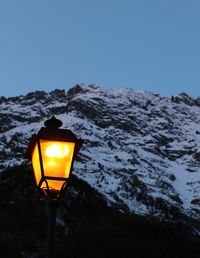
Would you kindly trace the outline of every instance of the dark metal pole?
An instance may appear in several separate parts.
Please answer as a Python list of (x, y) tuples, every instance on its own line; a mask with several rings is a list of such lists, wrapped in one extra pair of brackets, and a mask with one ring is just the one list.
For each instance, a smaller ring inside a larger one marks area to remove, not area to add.
[(48, 205), (48, 220), (47, 243), (46, 257), (49, 258), (53, 258), (54, 256), (54, 248), (55, 230), (56, 218), (57, 200), (52, 199), (54, 200), (49, 200)]

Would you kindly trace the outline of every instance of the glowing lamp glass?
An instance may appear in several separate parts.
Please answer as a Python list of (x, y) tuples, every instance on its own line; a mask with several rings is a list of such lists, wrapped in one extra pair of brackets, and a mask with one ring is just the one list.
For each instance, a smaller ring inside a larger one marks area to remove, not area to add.
[[(46, 140), (40, 140), (40, 145), (44, 177), (51, 177), (51, 179), (47, 178), (46, 180), (48, 183), (49, 189), (60, 190), (62, 186), (65, 181), (69, 176), (71, 168), (73, 158), (75, 143), (71, 142), (50, 141)], [(36, 145), (33, 151), (32, 160), (35, 176), (36, 184), (38, 185), (42, 177), (42, 171), (40, 166), (39, 157), (38, 146)], [(45, 182), (43, 182), (40, 188), (45, 188), (47, 187)], [(55, 179), (59, 178), (62, 180)]]
[(38, 145), (36, 144), (33, 151), (32, 158), (32, 162), (35, 178), (37, 186), (38, 185), (40, 181), (42, 176), (40, 162), (39, 156)]

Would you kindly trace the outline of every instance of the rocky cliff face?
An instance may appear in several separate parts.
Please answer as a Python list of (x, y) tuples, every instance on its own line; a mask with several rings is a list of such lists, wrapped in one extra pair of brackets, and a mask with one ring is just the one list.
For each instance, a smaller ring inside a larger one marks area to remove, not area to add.
[(195, 219), (200, 219), (200, 98), (194, 99), (184, 93), (170, 99), (152, 93), (136, 92), (131, 89), (120, 89), (110, 90), (101, 88), (94, 85), (77, 85), (66, 92), (62, 90), (56, 90), (50, 93), (40, 92), (35, 92), (13, 98), (0, 97), (0, 116), (1, 122), (0, 133), (0, 170), (2, 171), (9, 167), (15, 166), (26, 162), (23, 158), (30, 136), (38, 131), (46, 119), (54, 115), (63, 121), (63, 128), (70, 129), (78, 136), (86, 140), (79, 156), (79, 161), (75, 163), (74, 172), (78, 177), (86, 181), (94, 188), (105, 197), (109, 205), (113, 205), (122, 211), (170, 219), (182, 215)]

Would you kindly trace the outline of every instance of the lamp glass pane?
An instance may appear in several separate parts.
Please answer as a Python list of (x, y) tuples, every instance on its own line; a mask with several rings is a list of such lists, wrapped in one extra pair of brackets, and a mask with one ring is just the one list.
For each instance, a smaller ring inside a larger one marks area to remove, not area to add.
[(76, 143), (70, 142), (51, 141), (47, 140), (40, 140), (41, 151), (42, 155), (43, 167), (45, 177), (46, 176), (55, 177), (68, 178), (70, 172), (73, 156), (75, 144)]
[[(65, 181), (55, 180), (46, 180), (48, 184), (49, 189), (54, 189), (60, 191), (62, 187), (62, 185), (63, 185)], [(45, 182), (43, 182), (41, 186), (42, 189), (47, 189), (47, 186)]]
[(32, 164), (34, 172), (36, 183), (36, 185), (38, 185), (40, 181), (41, 177), (41, 169), (39, 156), (38, 145), (36, 144), (33, 151), (32, 156)]

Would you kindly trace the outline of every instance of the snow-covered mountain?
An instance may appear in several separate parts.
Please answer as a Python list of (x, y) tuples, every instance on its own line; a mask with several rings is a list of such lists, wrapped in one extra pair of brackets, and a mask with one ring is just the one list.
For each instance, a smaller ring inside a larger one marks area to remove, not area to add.
[(8, 167), (25, 163), (24, 155), (30, 136), (38, 131), (46, 119), (54, 115), (63, 122), (63, 128), (70, 129), (79, 137), (85, 139), (85, 143), (82, 148), (79, 157), (79, 161), (74, 164), (74, 173), (80, 178), (86, 181), (106, 198), (109, 205), (113, 205), (122, 211), (159, 217), (165, 216), (169, 218), (182, 214), (195, 219), (200, 219), (200, 98), (194, 99), (184, 93), (170, 99), (153, 93), (137, 92), (131, 89), (106, 89), (91, 85), (76, 85), (67, 92), (63, 90), (57, 90), (47, 93), (42, 91), (30, 93), (25, 96), (10, 98), (0, 97), (0, 117), (1, 121), (0, 136), (0, 170), (4, 171)]

